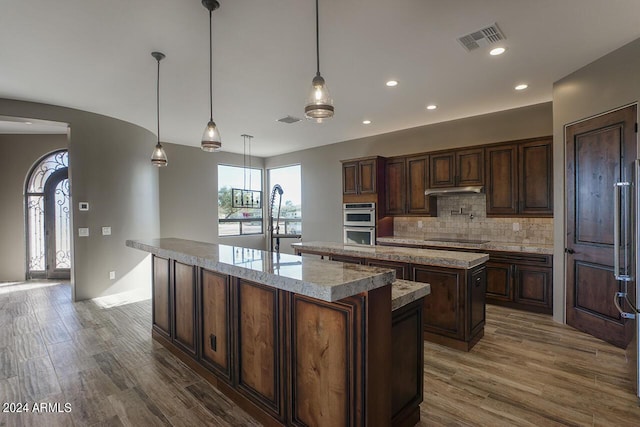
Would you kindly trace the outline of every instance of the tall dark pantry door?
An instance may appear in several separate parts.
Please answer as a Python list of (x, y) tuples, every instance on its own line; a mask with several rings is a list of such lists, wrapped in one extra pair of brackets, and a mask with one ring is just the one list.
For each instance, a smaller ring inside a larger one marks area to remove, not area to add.
[[(633, 182), (633, 162), (637, 158), (636, 125), (636, 106), (634, 105), (566, 127), (567, 238), (566, 242), (567, 264), (566, 320), (569, 325), (622, 348), (627, 348), (634, 331), (634, 320), (623, 319), (615, 306), (614, 295), (624, 286), (614, 278), (614, 183), (625, 181)], [(630, 215), (635, 216), (630, 210), (627, 196), (622, 197), (622, 210), (627, 209)], [(635, 282), (629, 284), (629, 291), (634, 292)]]

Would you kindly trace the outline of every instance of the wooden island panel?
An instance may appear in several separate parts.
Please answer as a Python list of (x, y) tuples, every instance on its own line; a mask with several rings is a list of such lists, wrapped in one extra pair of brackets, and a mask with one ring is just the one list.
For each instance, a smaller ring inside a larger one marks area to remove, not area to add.
[(153, 259), (153, 287), (152, 291), (153, 307), (153, 318), (152, 322), (154, 331), (166, 337), (171, 337), (171, 298), (169, 260), (154, 256)]
[(195, 303), (196, 299), (195, 274), (195, 270), (193, 266), (188, 265), (178, 262), (174, 262), (174, 298), (175, 302), (174, 313), (174, 320), (175, 342), (185, 350), (195, 357), (196, 354), (196, 316)]
[(202, 269), (201, 271), (200, 306), (202, 320), (201, 325), (202, 331), (200, 343), (202, 349), (201, 360), (203, 364), (229, 381), (231, 380), (230, 360), (231, 356), (231, 325), (229, 309), (231, 305), (230, 298), (230, 285), (228, 276)]

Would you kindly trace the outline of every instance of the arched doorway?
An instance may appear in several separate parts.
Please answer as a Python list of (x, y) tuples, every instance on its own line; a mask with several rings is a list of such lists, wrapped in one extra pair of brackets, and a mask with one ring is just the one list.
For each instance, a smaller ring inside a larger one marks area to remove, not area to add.
[(25, 193), (26, 255), (26, 278), (70, 279), (71, 263), (71, 240), (72, 230), (70, 222), (70, 189), (68, 177), (68, 150), (59, 150), (45, 156), (36, 163), (27, 176)]

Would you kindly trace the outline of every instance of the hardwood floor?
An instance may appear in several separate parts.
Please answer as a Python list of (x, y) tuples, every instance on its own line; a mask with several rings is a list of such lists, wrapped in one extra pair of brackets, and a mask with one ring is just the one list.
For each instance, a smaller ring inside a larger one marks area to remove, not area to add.
[[(104, 309), (92, 301), (71, 304), (69, 285), (52, 282), (29, 282), (16, 284), (0, 284), (0, 403), (11, 402), (47, 403), (55, 413), (0, 413), (0, 426), (237, 426), (259, 425), (248, 415), (150, 338), (151, 306), (148, 300)], [(532, 314), (488, 305), (485, 336), (468, 354), (425, 342), (425, 387), (420, 426), (539, 426), (570, 425), (589, 426), (640, 425), (640, 408), (633, 392), (629, 365), (622, 351), (569, 327), (554, 323), (549, 316)], [(69, 404), (71, 411), (65, 412), (65, 404)]]

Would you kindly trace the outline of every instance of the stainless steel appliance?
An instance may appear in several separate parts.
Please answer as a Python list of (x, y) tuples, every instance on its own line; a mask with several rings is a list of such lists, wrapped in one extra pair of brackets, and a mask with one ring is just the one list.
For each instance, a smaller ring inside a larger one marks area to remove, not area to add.
[(343, 226), (344, 234), (344, 244), (350, 244), (375, 245), (376, 235), (375, 227), (353, 227)]
[(640, 398), (640, 360), (638, 356), (640, 352), (640, 329), (638, 323), (639, 315), (638, 308), (640, 304), (640, 288), (638, 284), (637, 275), (640, 268), (640, 160), (635, 160), (633, 170), (633, 177), (631, 181), (618, 182), (614, 184), (614, 248), (614, 277), (619, 282), (618, 291), (612, 296), (614, 303), (622, 318), (634, 321), (635, 325), (633, 339), (627, 350), (628, 357), (632, 361), (635, 372), (635, 387), (636, 393)]
[(376, 208), (375, 203), (345, 203), (343, 206), (343, 223), (344, 243), (349, 244), (375, 245), (376, 241)]
[(353, 226), (376, 227), (376, 212), (375, 203), (345, 203), (343, 206), (343, 226)]

